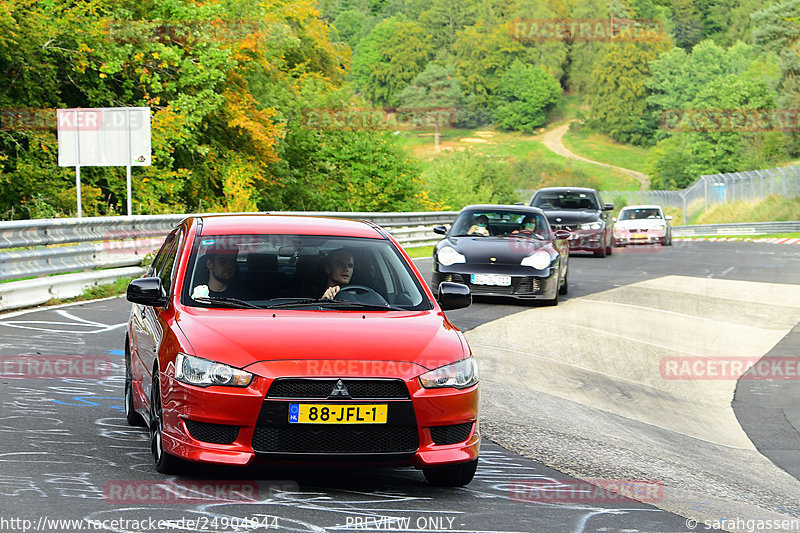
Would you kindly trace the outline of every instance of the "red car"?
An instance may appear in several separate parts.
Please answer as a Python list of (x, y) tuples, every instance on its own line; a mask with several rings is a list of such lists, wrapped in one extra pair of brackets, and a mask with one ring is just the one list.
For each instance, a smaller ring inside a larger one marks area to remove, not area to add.
[(471, 304), (469, 288), (455, 283), (441, 283), (436, 299), (405, 252), (389, 234), (372, 223), (340, 219), (268, 215), (187, 217), (166, 239), (146, 276), (131, 282), (126, 297), (133, 303), (125, 343), (126, 360), (125, 403), (128, 423), (149, 426), (156, 469), (164, 474), (176, 470), (187, 461), (241, 465), (262, 461), (281, 463), (355, 462), (380, 465), (409, 465), (421, 469), (430, 484), (456, 486), (470, 483), (476, 470), (480, 440), (478, 429), (479, 371), (462, 333), (449, 322), (443, 311)]

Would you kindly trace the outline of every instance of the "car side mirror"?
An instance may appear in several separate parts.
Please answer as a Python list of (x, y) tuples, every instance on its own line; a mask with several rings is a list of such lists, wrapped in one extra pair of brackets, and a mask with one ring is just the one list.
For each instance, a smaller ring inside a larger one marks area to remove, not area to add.
[(447, 230), (446, 226), (442, 225), (438, 225), (433, 228), (433, 232), (437, 234), (444, 235), (446, 235), (447, 231)]
[(617, 222), (617, 218), (616, 217), (612, 217), (612, 222)]
[(442, 282), (439, 284), (437, 300), (441, 308), (446, 311), (463, 308), (470, 306), (472, 302), (472, 296), (469, 287), (463, 284), (450, 282)]
[(142, 305), (156, 307), (166, 307), (168, 299), (164, 292), (160, 278), (156, 277), (133, 279), (128, 286), (126, 295), (127, 301)]
[(556, 239), (569, 239), (572, 233), (566, 230), (560, 229), (555, 231), (554, 235), (555, 235)]
[(669, 221), (673, 220), (673, 216), (672, 215), (668, 215), (664, 218), (668, 221)]
[(605, 203), (603, 207), (603, 211), (610, 211), (614, 210), (615, 206), (613, 203)]

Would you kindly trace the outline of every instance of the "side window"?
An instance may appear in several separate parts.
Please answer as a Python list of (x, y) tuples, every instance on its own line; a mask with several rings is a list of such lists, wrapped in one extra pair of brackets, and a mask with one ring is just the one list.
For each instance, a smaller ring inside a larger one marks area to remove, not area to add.
[(159, 277), (165, 260), (171, 247), (174, 242), (176, 233), (169, 234), (166, 238), (154, 260), (148, 272), (148, 276), (155, 277)]
[(171, 287), (174, 276), (174, 268), (176, 259), (182, 238), (177, 238), (173, 237), (171, 245), (166, 254), (160, 271), (156, 274), (161, 280), (164, 291), (167, 296), (171, 293)]

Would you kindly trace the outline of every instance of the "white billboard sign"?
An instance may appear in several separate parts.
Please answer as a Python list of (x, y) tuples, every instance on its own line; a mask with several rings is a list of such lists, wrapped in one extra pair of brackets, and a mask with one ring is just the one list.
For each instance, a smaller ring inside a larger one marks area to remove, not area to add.
[(58, 153), (58, 166), (150, 166), (151, 160), (150, 107), (130, 107), (128, 108), (95, 108), (57, 109)]

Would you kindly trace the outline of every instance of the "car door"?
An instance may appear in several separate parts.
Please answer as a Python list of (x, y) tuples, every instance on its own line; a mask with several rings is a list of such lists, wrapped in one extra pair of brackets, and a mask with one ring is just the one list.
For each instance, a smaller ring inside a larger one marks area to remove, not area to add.
[[(134, 381), (140, 384), (141, 401), (149, 402), (150, 389), (152, 381), (152, 370), (163, 335), (163, 325), (159, 318), (159, 314), (163, 309), (133, 303), (133, 332), (136, 340), (132, 343), (132, 371)], [(161, 278), (165, 295), (170, 295), (174, 266), (180, 243), (179, 233), (175, 231), (168, 236), (147, 276)]]

